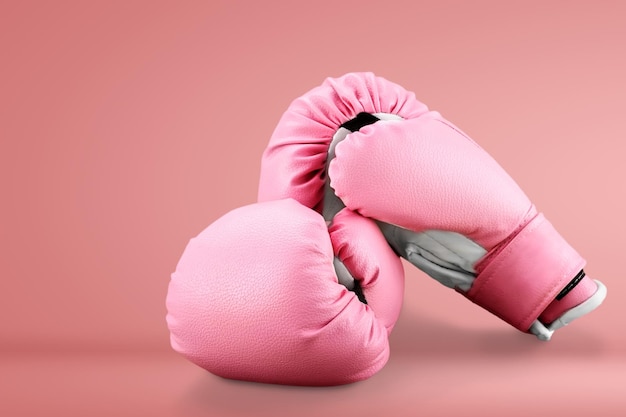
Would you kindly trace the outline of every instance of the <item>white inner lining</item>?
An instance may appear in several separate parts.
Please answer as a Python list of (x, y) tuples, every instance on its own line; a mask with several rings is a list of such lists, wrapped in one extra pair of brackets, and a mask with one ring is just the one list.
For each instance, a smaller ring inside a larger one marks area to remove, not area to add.
[[(380, 228), (388, 242), (398, 254), (445, 286), (466, 291), (470, 289), (475, 277), (474, 264), (486, 254), (486, 250), (476, 243), (461, 234), (452, 231), (428, 230), (421, 232), (414, 232), (388, 223), (378, 222)], [(333, 217), (345, 206), (330, 186), (330, 177), (327, 175), (324, 192), (324, 199), (323, 216), (327, 222), (331, 222)], [(329, 163), (335, 158), (335, 147), (352, 132), (347, 128), (341, 127), (335, 133), (329, 146), (326, 167), (327, 174)], [(350, 289), (354, 287), (354, 280), (340, 260), (335, 259), (335, 266), (341, 283)], [(399, 115), (386, 113), (377, 113), (372, 114), (381, 120), (379, 122), (404, 120)]]

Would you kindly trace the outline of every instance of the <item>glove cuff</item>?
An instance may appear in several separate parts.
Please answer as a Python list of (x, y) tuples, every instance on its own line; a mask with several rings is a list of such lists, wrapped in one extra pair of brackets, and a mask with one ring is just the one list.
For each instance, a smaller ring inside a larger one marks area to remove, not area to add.
[(498, 247), (477, 266), (478, 275), (469, 291), (463, 294), (473, 302), (494, 314), (521, 331), (528, 332), (532, 324), (547, 307), (582, 269), (585, 264), (584, 260), (563, 238), (542, 214), (538, 214), (507, 242)]

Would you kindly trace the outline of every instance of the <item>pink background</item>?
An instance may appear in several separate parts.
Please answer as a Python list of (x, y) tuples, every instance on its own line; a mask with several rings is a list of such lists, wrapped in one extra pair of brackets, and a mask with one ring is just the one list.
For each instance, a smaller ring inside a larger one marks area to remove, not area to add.
[[(163, 2), (114, 1), (4, 2), (0, 7), (0, 179), (1, 183), (0, 416), (193, 415), (379, 415), (390, 410), (399, 415), (625, 415), (626, 356), (624, 254), (625, 214), (626, 6), (617, 1), (574, 2), (424, 1), (334, 1), (308, 2)], [(367, 69), (402, 85), (470, 134), (504, 166), (557, 228), (588, 259), (587, 273), (607, 283), (610, 297), (598, 311), (556, 334), (548, 344), (516, 331), (407, 265), (406, 305), (392, 339), (392, 358), (385, 369), (370, 380), (343, 388), (317, 389), (258, 385), (221, 380), (185, 361), (169, 348), (164, 301), (169, 277), (188, 239), (230, 209), (255, 201), (261, 151), (290, 101), (329, 77)]]

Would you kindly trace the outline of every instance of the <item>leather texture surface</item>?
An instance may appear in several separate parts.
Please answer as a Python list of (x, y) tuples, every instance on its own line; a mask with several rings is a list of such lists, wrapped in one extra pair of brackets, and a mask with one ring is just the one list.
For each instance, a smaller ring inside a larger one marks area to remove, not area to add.
[(427, 107), (416, 99), (414, 93), (409, 92), (399, 85), (370, 73), (350, 73), (338, 78), (327, 78), (322, 85), (315, 88), (293, 101), (281, 118), (263, 155), (258, 194), (259, 201), (293, 198), (307, 206), (322, 211), (326, 171), (325, 166), (331, 141), (342, 124), (352, 119), (361, 112), (395, 114), (405, 119), (415, 118), (427, 111)]
[[(382, 234), (373, 221), (345, 210), (339, 213), (328, 228), (321, 215), (291, 199), (248, 205), (234, 210), (217, 220), (189, 242), (171, 278), (167, 298), (167, 319), (173, 348), (193, 362), (215, 374), (227, 378), (281, 384), (308, 385), (332, 385), (349, 383), (368, 378), (383, 367), (389, 356), (388, 336), (399, 315), (404, 292), (404, 277), (400, 260), (387, 245)], [(368, 304), (361, 303), (355, 294), (338, 283), (332, 263), (336, 255), (360, 283)]]
[[(441, 117), (439, 113), (430, 111), (414, 119), (403, 121), (380, 121), (351, 134), (335, 148), (336, 157), (330, 162), (329, 173), (331, 187), (347, 207), (363, 215), (418, 232), (434, 229), (460, 233), (485, 248), (487, 253), (475, 266), (477, 277), (469, 291), (463, 292), (469, 299), (525, 332), (584, 265), (584, 260), (543, 218), (511, 177), (499, 166), (495, 160), (459, 129)], [(584, 295), (588, 298), (595, 290), (595, 284), (591, 292)]]
[[(457, 127), (415, 99), (413, 94), (392, 83), (368, 73), (354, 73), (335, 79), (327, 79), (324, 84), (295, 100), (280, 121), (263, 156), (259, 194), (260, 201), (273, 198), (292, 197), (319, 211), (323, 209), (323, 189), (327, 174), (332, 188), (346, 207), (361, 215), (418, 233), (435, 230), (457, 233), (480, 245), (487, 253), (472, 266), (477, 279), (464, 280), (476, 288), (461, 293), (522, 331), (528, 331), (530, 323), (546, 311), (542, 319), (554, 318), (590, 297), (598, 287), (588, 276), (570, 293), (558, 302), (552, 300), (586, 262), (547, 222), (534, 233), (524, 227), (541, 218), (537, 210), (517, 184), (493, 158)], [(404, 120), (382, 120), (349, 134), (335, 146), (335, 158), (330, 161), (327, 172), (324, 168), (331, 140), (340, 125), (360, 112), (396, 114)], [(435, 268), (445, 277), (446, 265), (442, 264)]]

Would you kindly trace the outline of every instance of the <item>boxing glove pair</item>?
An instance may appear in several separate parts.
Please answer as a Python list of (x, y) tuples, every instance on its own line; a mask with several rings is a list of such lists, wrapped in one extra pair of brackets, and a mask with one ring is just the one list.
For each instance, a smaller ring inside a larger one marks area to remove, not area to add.
[(282, 117), (263, 156), (258, 203), (232, 211), (212, 224), (189, 243), (171, 279), (167, 300), (171, 345), (193, 362), (218, 375), (229, 378), (297, 385), (334, 385), (362, 380), (380, 370), (389, 356), (388, 336), (399, 314), (405, 280), (399, 256), (518, 329), (548, 341), (554, 331), (599, 306), (606, 294), (606, 287), (584, 275), (584, 260), (559, 234), (510, 177), (480, 146), (438, 113), (430, 110), (402, 87), (368, 73), (355, 73), (327, 81), (293, 102)]

